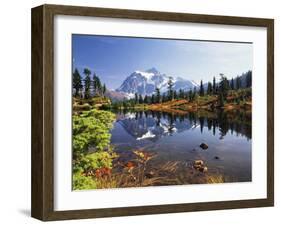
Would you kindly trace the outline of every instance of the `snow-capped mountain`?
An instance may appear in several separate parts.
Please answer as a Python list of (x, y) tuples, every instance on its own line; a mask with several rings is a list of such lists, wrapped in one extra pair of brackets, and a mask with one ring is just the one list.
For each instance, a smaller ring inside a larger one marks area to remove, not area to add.
[(192, 89), (196, 86), (199, 86), (193, 81), (191, 81), (178, 77), (169, 76), (165, 74), (160, 73), (157, 69), (153, 68), (152, 68), (145, 71), (136, 71), (134, 72), (125, 79), (122, 84), (116, 91), (119, 92), (125, 93), (128, 97), (132, 97), (137, 93), (141, 95), (152, 95), (155, 91), (156, 88), (159, 88), (161, 93), (166, 92), (168, 89), (168, 85), (169, 77), (173, 77), (172, 78), (174, 84), (173, 89), (178, 91), (178, 90), (182, 89), (186, 91)]

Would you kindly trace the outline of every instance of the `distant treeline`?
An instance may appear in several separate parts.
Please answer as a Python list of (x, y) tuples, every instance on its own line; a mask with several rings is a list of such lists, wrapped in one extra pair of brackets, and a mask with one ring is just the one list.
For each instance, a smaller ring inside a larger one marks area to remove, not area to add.
[(104, 96), (107, 89), (105, 84), (102, 84), (99, 77), (95, 73), (91, 74), (93, 73), (87, 68), (86, 67), (83, 71), (84, 76), (85, 74), (84, 80), (82, 77), (79, 72), (77, 68), (76, 68), (73, 73), (72, 85), (73, 91), (73, 96), (88, 99), (94, 96)]
[[(208, 83), (204, 85), (203, 80), (201, 80), (199, 88), (197, 87), (188, 91), (184, 91), (183, 89), (179, 89), (178, 91), (174, 90), (174, 84), (171, 76), (169, 79), (168, 84), (168, 91), (161, 94), (159, 88), (156, 88), (154, 94), (150, 95), (145, 95), (145, 96), (135, 93), (135, 97), (129, 100), (124, 100), (118, 103), (115, 103), (116, 106), (121, 105), (126, 107), (138, 104), (156, 104), (174, 100), (177, 99), (185, 99), (191, 102), (196, 101), (199, 96), (212, 95), (216, 95), (219, 97), (219, 101), (222, 106), (226, 99), (229, 91), (237, 91), (243, 88), (250, 88), (252, 85), (252, 71), (248, 71), (240, 76), (238, 76), (229, 80), (223, 75), (225, 74), (220, 74), (220, 79), (217, 83), (215, 76), (212, 82), (208, 82)], [(244, 96), (249, 96), (252, 94), (247, 92)]]
[[(252, 71), (250, 70), (241, 75), (231, 79), (227, 79), (225, 75), (220, 73), (220, 79), (218, 82), (214, 76), (213, 81), (204, 84), (202, 79), (199, 87), (195, 87), (187, 91), (180, 89), (178, 91), (174, 89), (174, 83), (172, 77), (169, 77), (168, 84), (168, 88), (167, 92), (161, 93), (159, 88), (156, 88), (154, 93), (151, 95), (141, 95), (136, 92), (134, 98), (129, 99), (125, 99), (121, 101), (114, 103), (114, 107), (118, 108), (122, 106), (123, 107), (129, 107), (140, 104), (156, 104), (174, 100), (177, 99), (185, 99), (191, 102), (196, 101), (199, 96), (214, 95), (218, 96), (218, 99), (222, 106), (224, 102), (225, 102), (230, 91), (237, 91), (243, 89), (252, 87)], [(105, 84), (102, 84), (100, 78), (94, 73), (93, 73), (87, 68), (83, 69), (84, 79), (80, 74), (77, 68), (73, 72), (72, 86), (73, 90), (73, 96), (88, 99), (94, 96), (105, 96), (107, 89)], [(242, 95), (247, 97), (252, 94), (248, 92)]]

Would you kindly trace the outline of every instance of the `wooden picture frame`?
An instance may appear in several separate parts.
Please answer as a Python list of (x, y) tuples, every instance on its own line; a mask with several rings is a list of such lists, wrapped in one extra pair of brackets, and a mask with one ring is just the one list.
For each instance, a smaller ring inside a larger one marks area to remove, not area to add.
[[(274, 19), (269, 19), (253, 18), (191, 14), (116, 9), (83, 7), (54, 5), (43, 5), (32, 9), (32, 117), (32, 190), (31, 213), (32, 217), (45, 221), (56, 220), (91, 218), (121, 216), (170, 213), (179, 212), (244, 208), (274, 206)], [(54, 141), (53, 137), (54, 123), (54, 34), (54, 15), (66, 15), (77, 16), (119, 18), (147, 20), (162, 21), (186, 22), (225, 25), (233, 25), (263, 27), (267, 29), (267, 198), (263, 199), (257, 199), (195, 203), (184, 203), (164, 205), (145, 206), (114, 208), (88, 209), (81, 209), (65, 211), (54, 211), (54, 156), (53, 149)]]

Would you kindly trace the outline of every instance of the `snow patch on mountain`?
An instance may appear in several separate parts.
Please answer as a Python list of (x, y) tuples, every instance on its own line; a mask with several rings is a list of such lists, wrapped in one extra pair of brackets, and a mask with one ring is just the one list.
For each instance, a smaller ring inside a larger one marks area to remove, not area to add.
[(146, 78), (146, 79), (148, 83), (152, 83), (152, 82), (151, 78), (155, 75), (153, 73), (138, 71), (136, 71), (133, 73), (141, 75)]
[(136, 70), (124, 80), (120, 87), (115, 91), (124, 93), (128, 98), (133, 98), (136, 93), (140, 95), (152, 95), (155, 91), (156, 88), (159, 88), (161, 93), (167, 92), (168, 86), (169, 77), (171, 77), (174, 84), (174, 90), (179, 90), (181, 89), (187, 91), (199, 85), (196, 82), (184, 79), (180, 77), (169, 76), (165, 74), (161, 73), (154, 67), (144, 71)]
[(153, 138), (157, 135), (153, 134), (149, 129), (148, 132), (144, 134), (140, 137), (136, 138), (136, 140), (141, 140), (151, 138)]

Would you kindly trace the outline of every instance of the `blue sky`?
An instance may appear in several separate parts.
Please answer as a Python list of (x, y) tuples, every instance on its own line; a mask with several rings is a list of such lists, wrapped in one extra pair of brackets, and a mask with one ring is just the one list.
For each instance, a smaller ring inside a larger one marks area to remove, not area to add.
[(145, 38), (133, 38), (89, 35), (72, 35), (73, 61), (73, 68), (77, 68), (81, 72), (87, 67), (101, 78), (102, 82), (105, 82), (108, 88), (113, 89), (118, 88), (126, 77), (136, 70), (144, 71), (150, 68), (154, 67), (159, 71), (175, 77), (179, 76), (186, 79), (193, 80), (199, 84), (201, 79), (205, 82), (211, 81), (213, 77), (219, 78), (220, 72), (230, 78), (252, 69), (253, 51), (252, 44), (246, 43), (215, 42), (182, 40), (153, 39)]

